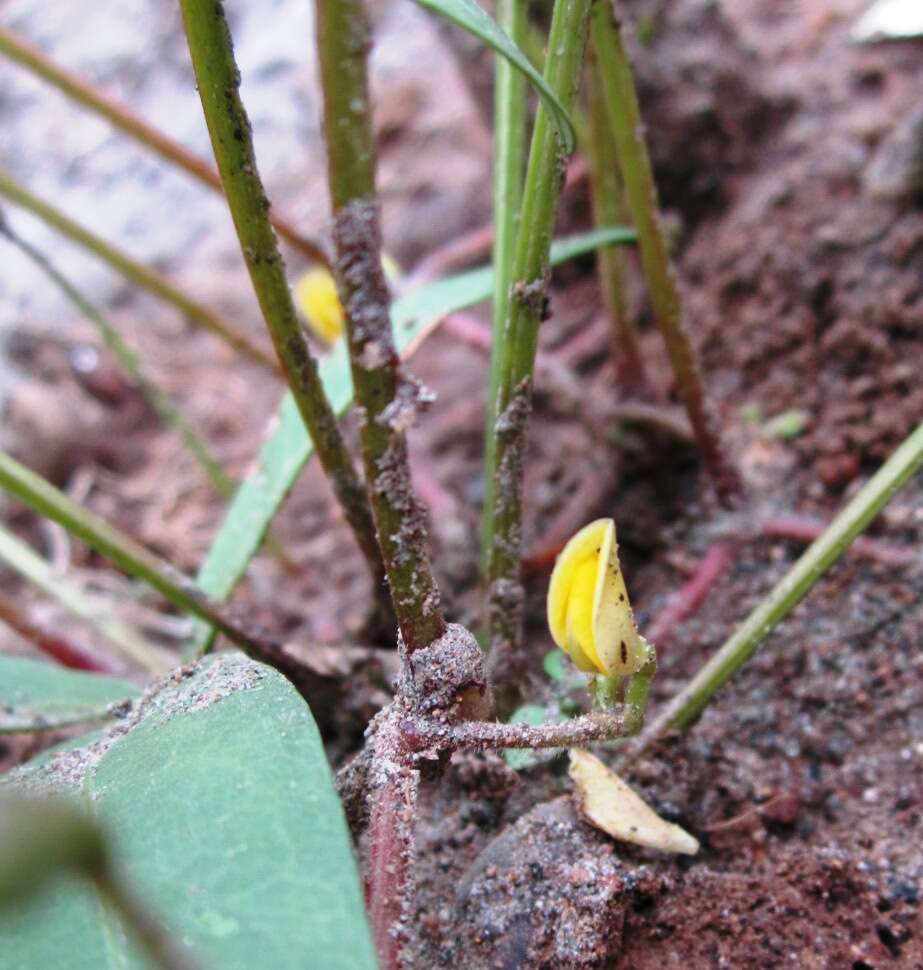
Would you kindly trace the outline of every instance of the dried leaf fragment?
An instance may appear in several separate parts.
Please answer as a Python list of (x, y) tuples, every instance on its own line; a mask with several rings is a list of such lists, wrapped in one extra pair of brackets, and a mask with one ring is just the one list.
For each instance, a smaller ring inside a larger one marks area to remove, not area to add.
[(594, 756), (585, 750), (571, 748), (569, 773), (575, 785), (575, 794), (578, 810), (586, 820), (615, 839), (670, 853), (692, 855), (698, 852), (699, 842), (682, 828), (661, 818), (617, 775)]

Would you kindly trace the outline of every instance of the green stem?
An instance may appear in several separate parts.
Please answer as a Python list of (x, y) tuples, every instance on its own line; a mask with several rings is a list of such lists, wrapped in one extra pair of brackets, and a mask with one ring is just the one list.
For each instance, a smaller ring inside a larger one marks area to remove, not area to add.
[(235, 349), (274, 373), (278, 373), (278, 365), (272, 356), (236, 330), (211, 310), (176, 288), (158, 273), (138, 263), (88, 229), (78, 224), (52, 205), (36, 197), (7, 173), (0, 171), (0, 194), (31, 213), (117, 270), (122, 276), (178, 309), (184, 316), (214, 333)]
[[(526, 79), (506, 58), (497, 57), (495, 61), (493, 209), (494, 215), (492, 322), (492, 337), (486, 417), (484, 467), (484, 495), (480, 563), (482, 582), (486, 589), (494, 525), (493, 515), (496, 462), (496, 440), (494, 429), (498, 413), (497, 405), (501, 380), (502, 351), (506, 338), (505, 330), (515, 242), (520, 213), (527, 119)], [(526, 0), (498, 0), (495, 13), (497, 22), (517, 45), (523, 46), (528, 34)]]
[(184, 415), (165, 392), (145, 376), (138, 358), (125, 343), (118, 332), (98, 308), (91, 303), (51, 262), (42, 252), (16, 234), (4, 220), (0, 211), (0, 232), (42, 271), (80, 312), (95, 326), (105, 344), (122, 367), (134, 381), (153, 410), (164, 422), (175, 430), (221, 496), (226, 498), (233, 492), (234, 483), (211, 453), (207, 445)]
[(426, 646), (445, 631), (438, 591), (425, 548), (425, 531), (421, 511), (411, 483), (405, 434), (420, 401), (419, 388), (401, 373), (390, 322), (388, 289), (381, 266), (379, 213), (375, 189), (375, 163), (366, 59), (370, 29), (363, 0), (316, 0), (317, 43), (324, 102), (329, 185), (334, 216), (335, 265), (340, 298), (345, 310), (352, 377), (360, 416), (360, 439), (379, 542), (403, 643), (409, 653)]
[(215, 627), (243, 650), (260, 658), (278, 653), (274, 645), (267, 645), (262, 638), (245, 630), (237, 623), (229, 619), (222, 608), (208, 600), (195, 586), (193, 582), (140, 545), (69, 498), (45, 480), (4, 453), (0, 453), (0, 488), (10, 493), (42, 516), (59, 523), (70, 533), (112, 562), (127, 574), (141, 579), (160, 593), (176, 607), (190, 613)]
[(335, 415), (324, 392), (316, 364), (298, 320), (275, 235), (268, 218), (268, 203), (257, 167), (249, 120), (239, 94), (240, 79), (222, 0), (180, 0), (183, 18), (201, 102), (228, 202), (256, 295), (294, 398), (333, 489), (370, 568), (376, 590), (384, 594), (382, 565), (371, 510), (360, 478), (338, 428)]
[(900, 489), (923, 465), (923, 424), (920, 424), (840, 513), (818, 539), (811, 545), (782, 579), (706, 663), (690, 682), (673, 699), (645, 733), (635, 755), (649, 749), (670, 732), (688, 727), (699, 715), (714, 695), (751, 657), (770, 633), (794, 608)]
[[(0, 24), (0, 52), (52, 85), (68, 97), (106, 119), (116, 127), (146, 146), (166, 160), (178, 166), (207, 186), (222, 194), (223, 190), (220, 177), (213, 167), (164, 134), (135, 116), (127, 107), (116, 102), (89, 83), (58, 66), (40, 51)], [(329, 260), (319, 244), (301, 235), (288, 220), (281, 216), (271, 214), (270, 219), (280, 235), (309, 260), (329, 266)]]
[(641, 260), (655, 317), (662, 332), (681, 398), (687, 410), (703, 461), (713, 479), (718, 495), (727, 500), (741, 493), (742, 487), (736, 470), (728, 459), (715, 429), (696, 355), (684, 325), (681, 294), (660, 217), (657, 190), (644, 137), (644, 130), (631, 67), (625, 48), (616, 0), (600, 0), (593, 14), (592, 35), (608, 118), (624, 182), (625, 193), (638, 234)]
[[(625, 296), (626, 258), (619, 246), (601, 247), (597, 255), (597, 270), (604, 303), (612, 325), (612, 355), (619, 397), (628, 398), (643, 395), (648, 386), (634, 321), (629, 314)], [(623, 196), (623, 189), (614, 143), (606, 118), (598, 63), (594, 57), (588, 74), (589, 116), (588, 135), (586, 143), (594, 221), (595, 226), (605, 226), (627, 221)]]
[(49, 596), (56, 600), (71, 613), (92, 626), (125, 656), (147, 670), (156, 673), (161, 673), (167, 669), (170, 661), (129, 626), (117, 618), (99, 610), (88, 599), (82, 590), (57, 574), (46, 561), (6, 529), (0, 526), (0, 560)]
[[(521, 652), (523, 593), (520, 572), (523, 469), (532, 392), (532, 381), (539, 324), (548, 316), (549, 250), (566, 158), (543, 106), (537, 115), (530, 149), (519, 229), (515, 246), (500, 366), (500, 383), (493, 434), (496, 453), (493, 505), (486, 513), (494, 518), (488, 575), (488, 640), (494, 671), (509, 683), (521, 683)], [(575, 101), (592, 0), (556, 0), (550, 32), (544, 78), (568, 112)], [(503, 706), (513, 705), (515, 697), (509, 696)]]

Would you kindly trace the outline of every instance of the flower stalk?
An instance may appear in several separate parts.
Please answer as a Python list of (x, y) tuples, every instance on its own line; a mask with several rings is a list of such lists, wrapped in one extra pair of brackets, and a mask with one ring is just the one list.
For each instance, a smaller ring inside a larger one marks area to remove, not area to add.
[(235, 62), (228, 24), (222, 1), (181, 0), (181, 9), (200, 98), (226, 196), (255, 293), (294, 398), (334, 492), (371, 571), (375, 589), (384, 599), (383, 570), (371, 510), (360, 478), (338, 428), (335, 415), (324, 392), (317, 366), (298, 321), (275, 233), (267, 215), (269, 205), (257, 167), (249, 120), (239, 94), (240, 75)]
[(715, 428), (697, 358), (684, 324), (682, 297), (659, 212), (659, 202), (651, 164), (644, 137), (644, 129), (630, 62), (624, 44), (621, 19), (616, 0), (600, 0), (593, 12), (591, 34), (605, 108), (623, 179), (625, 196), (638, 232), (640, 255), (653, 310), (664, 339), (681, 398), (687, 411), (703, 461), (722, 500), (728, 501), (743, 492), (739, 475), (727, 456)]

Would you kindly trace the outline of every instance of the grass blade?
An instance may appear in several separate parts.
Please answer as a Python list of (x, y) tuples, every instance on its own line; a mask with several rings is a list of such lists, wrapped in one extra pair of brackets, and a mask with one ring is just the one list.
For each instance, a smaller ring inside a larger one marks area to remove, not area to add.
[[(493, 432), (497, 416), (497, 401), (501, 382), (502, 348), (513, 256), (520, 213), (527, 125), (527, 109), (525, 79), (505, 58), (497, 58), (495, 70), (493, 208), (494, 243), (493, 250), (492, 341), (485, 425), (484, 484), (485, 491), (484, 506), (488, 508), (493, 506), (496, 454), (496, 439)], [(518, 45), (527, 35), (527, 13), (525, 0), (499, 0), (496, 10), (498, 21)], [(486, 586), (489, 554), (493, 539), (493, 517), (484, 515), (482, 523), (480, 570), (482, 584)]]
[[(261, 448), (256, 463), (236, 493), (196, 578), (199, 587), (214, 600), (223, 601), (230, 595), (256, 553), (273, 518), (313, 451), (313, 444), (304, 429), (290, 394), (285, 395), (271, 423), (272, 432)], [(390, 310), (396, 350), (404, 357), (409, 357), (445, 316), (490, 298), (493, 278), (491, 267), (482, 267), (430, 283), (395, 300)], [(633, 230), (622, 227), (610, 227), (558, 240), (552, 245), (550, 263), (556, 265), (592, 251), (602, 245), (631, 244), (637, 239)], [(320, 364), (319, 373), (332, 408), (341, 415), (352, 403), (353, 390), (345, 345), (341, 341)], [(208, 644), (212, 630), (206, 626), (198, 630), (186, 656), (201, 652)]]
[(567, 110), (557, 95), (523, 52), (489, 15), (473, 0), (415, 0), (418, 4), (444, 17), (475, 36), (493, 49), (526, 77), (538, 92), (552, 121), (563, 150), (568, 154), (573, 153), (575, 146), (575, 132)]
[(923, 467), (923, 423), (904, 441), (878, 471), (844, 508), (819, 538), (813, 542), (787, 573), (691, 680), (672, 700), (641, 737), (639, 747), (631, 750), (633, 755), (649, 749), (671, 731), (685, 729), (696, 719), (719, 689), (727, 683), (765, 641), (774, 628), (789, 614), (913, 475)]
[[(631, 317), (626, 298), (626, 255), (611, 246), (598, 250), (597, 268), (604, 305), (607, 311), (612, 329), (611, 343), (617, 395), (622, 399), (643, 396), (648, 387), (635, 322)], [(614, 142), (605, 113), (598, 63), (594, 56), (591, 61), (588, 79), (589, 122), (587, 128), (586, 153), (589, 164), (591, 198), (595, 224), (609, 225), (629, 220), (624, 201), (624, 189), (616, 155)]]
[(140, 579), (159, 592), (176, 607), (197, 617), (224, 634), (246, 652), (259, 656), (272, 655), (275, 659), (280, 653), (275, 644), (268, 644), (259, 636), (244, 630), (218, 606), (207, 599), (193, 582), (139, 544), (75, 502), (44, 479), (0, 451), (0, 487), (46, 518), (59, 523), (70, 533), (109, 560), (129, 575)]
[(592, 39), (604, 102), (624, 182), (625, 196), (639, 235), (639, 251), (653, 311), (664, 339), (679, 393), (687, 410), (703, 463), (711, 476), (717, 493), (725, 502), (741, 494), (742, 486), (737, 470), (730, 461), (715, 428), (696, 353), (685, 327), (682, 297), (661, 219), (656, 185), (644, 136), (644, 129), (631, 66), (624, 44), (617, 0), (600, 0), (592, 15)]
[(0, 525), (0, 560), (47, 595), (59, 603), (72, 614), (92, 626), (124, 656), (150, 672), (159, 673), (168, 668), (168, 662), (152, 645), (148, 643), (131, 627), (106, 610), (98, 609), (80, 588), (55, 572), (50, 564), (5, 528)]
[[(117, 128), (147, 147), (171, 164), (177, 165), (206, 186), (223, 194), (220, 177), (213, 167), (162, 132), (138, 118), (125, 106), (115, 101), (83, 79), (60, 67), (41, 52), (12, 31), (0, 24), (0, 52), (52, 85), (68, 97), (106, 119)], [(327, 265), (329, 261), (321, 246), (316, 242), (301, 235), (288, 220), (271, 212), (270, 219), (279, 234), (311, 261)]]
[(7, 173), (0, 171), (0, 194), (16, 205), (30, 212), (47, 224), (108, 264), (131, 282), (147, 290), (182, 313), (187, 319), (209, 330), (239, 352), (274, 373), (278, 373), (278, 363), (272, 356), (235, 329), (213, 311), (178, 289), (158, 273), (132, 259), (116, 247), (70, 218), (54, 206), (31, 193)]
[(44, 254), (13, 231), (0, 213), (0, 232), (42, 271), (80, 312), (95, 326), (105, 344), (127, 374), (131, 377), (154, 412), (177, 433), (221, 497), (228, 497), (234, 489), (234, 483), (211, 453), (206, 443), (171, 398), (144, 374), (140, 360), (126, 344), (119, 333), (99, 309), (86, 298), (51, 262)]

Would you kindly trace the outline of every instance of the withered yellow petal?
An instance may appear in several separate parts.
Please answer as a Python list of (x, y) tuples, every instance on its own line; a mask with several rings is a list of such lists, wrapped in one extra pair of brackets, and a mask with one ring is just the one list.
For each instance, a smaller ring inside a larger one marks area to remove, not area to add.
[(580, 812), (589, 822), (615, 839), (666, 852), (691, 855), (698, 853), (699, 843), (693, 836), (676, 824), (667, 822), (649, 807), (644, 800), (617, 775), (589, 752), (579, 749), (571, 749), (569, 774), (574, 782)]

